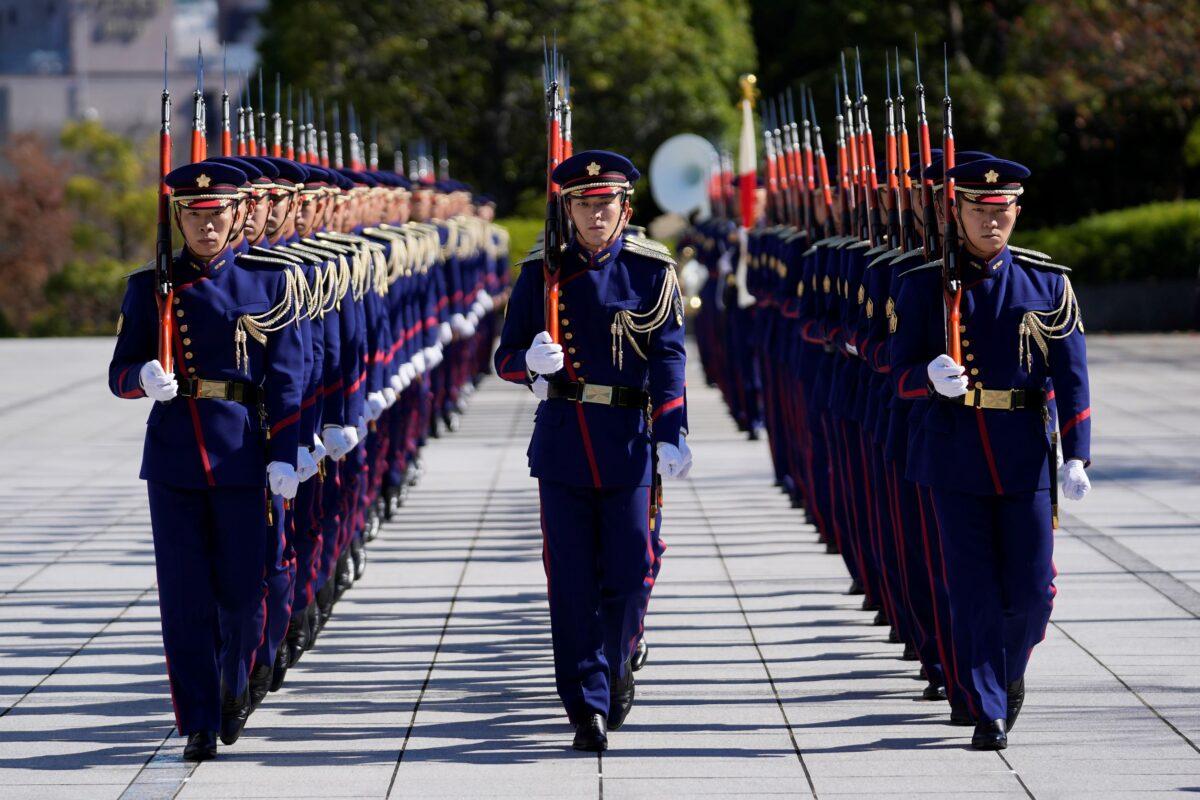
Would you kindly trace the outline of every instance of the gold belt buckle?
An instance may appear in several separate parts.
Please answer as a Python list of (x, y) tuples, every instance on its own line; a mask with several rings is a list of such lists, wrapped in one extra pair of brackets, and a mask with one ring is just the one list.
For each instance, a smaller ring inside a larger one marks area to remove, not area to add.
[(609, 386), (590, 384), (584, 384), (582, 402), (611, 405), (613, 394), (613, 387)]
[(198, 380), (196, 397), (206, 399), (225, 399), (226, 395), (226, 385), (224, 381), (218, 381), (203, 379)]
[(980, 408), (996, 410), (1011, 410), (1013, 397), (1011, 390), (1003, 389), (983, 389), (979, 391), (979, 402), (978, 404)]

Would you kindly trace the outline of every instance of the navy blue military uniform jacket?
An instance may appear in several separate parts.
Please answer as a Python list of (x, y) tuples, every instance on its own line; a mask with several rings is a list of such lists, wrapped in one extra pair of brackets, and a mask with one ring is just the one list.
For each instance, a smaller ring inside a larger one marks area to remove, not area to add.
[[(650, 485), (652, 474), (651, 444), (659, 442), (678, 443), (681, 431), (685, 432), (685, 352), (682, 301), (667, 274), (675, 265), (665, 248), (650, 240), (630, 236), (619, 239), (604, 250), (591, 255), (573, 242), (564, 255), (560, 283), (560, 328), (565, 364), (554, 379), (643, 389), (649, 393), (650, 407), (644, 411), (554, 398), (540, 403), (528, 453), (531, 476), (577, 486), (606, 487)], [(530, 385), (524, 355), (534, 336), (545, 329), (544, 282), (541, 254), (527, 257), (513, 289), (495, 360), (497, 373), (507, 381)], [(647, 335), (633, 334), (644, 359), (627, 340), (617, 341), (612, 328), (619, 312), (647, 313), (662, 301), (664, 289), (672, 292), (662, 325)]]
[[(1090, 464), (1090, 404), (1084, 331), (1065, 268), (1005, 250), (986, 263), (964, 253), (961, 336), (964, 364), (971, 389), (1044, 391), (1056, 407), (1065, 459), (1078, 458)], [(930, 397), (926, 364), (945, 350), (940, 260), (911, 269), (902, 275), (892, 321), (891, 370), (898, 398), (915, 401), (911, 412), (907, 478), (929, 486), (977, 494), (1003, 494), (1049, 488), (1048, 418), (1037, 408), (1015, 411), (974, 408)], [(1046, 326), (1060, 329), (1048, 335), (1034, 330)]]
[[(174, 367), (177, 378), (246, 382), (261, 388), (265, 419), (253, 405), (229, 400), (178, 397), (167, 403), (155, 402), (149, 414), (140, 478), (182, 487), (265, 486), (267, 462), (282, 461), (295, 467), (302, 396), (305, 378), (301, 328), (293, 321), (266, 335), (265, 345), (252, 335), (245, 337), (245, 360), (239, 358), (236, 336), (243, 315), (260, 315), (289, 303), (287, 271), (248, 270), (236, 265), (233, 251), (228, 249), (205, 265), (186, 252), (174, 258)], [(144, 269), (130, 275), (123, 304), (114, 354), (109, 369), (109, 389), (120, 398), (145, 397), (140, 385), (140, 369), (157, 356), (158, 312), (153, 269)], [(294, 310), (283, 310), (294, 321)]]

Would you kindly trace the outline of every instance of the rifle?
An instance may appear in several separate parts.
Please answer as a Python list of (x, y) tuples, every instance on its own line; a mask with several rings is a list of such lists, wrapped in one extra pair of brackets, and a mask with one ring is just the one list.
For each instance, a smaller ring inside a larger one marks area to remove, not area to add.
[(779, 166), (774, 147), (774, 140), (772, 132), (772, 120), (765, 104), (760, 100), (759, 111), (763, 127), (764, 158), (767, 181), (767, 222), (778, 221), (782, 216), (778, 208), (780, 183)]
[(157, 216), (155, 268), (157, 301), (160, 321), (157, 345), (158, 359), (165, 373), (172, 373), (173, 303), (173, 285), (171, 271), (172, 258), (171, 209), (171, 196), (169, 187), (165, 184), (165, 177), (171, 171), (172, 151), (170, 124), (171, 98), (168, 86), (168, 58), (167, 41), (164, 36), (163, 79), (159, 156), (159, 186)]
[(543, 244), (543, 265), (545, 285), (545, 313), (546, 329), (554, 342), (560, 342), (558, 314), (559, 296), (559, 274), (562, 248), (561, 229), (562, 202), (558, 187), (551, 175), (560, 162), (562, 153), (561, 112), (558, 78), (558, 55), (556, 38), (552, 57), (547, 54), (545, 38), (543, 42), (544, 60), (544, 69), (543, 73), (547, 116), (547, 200)]
[(259, 156), (258, 152), (250, 87), (250, 79), (248, 74), (245, 73), (243, 87), (245, 94), (245, 102), (244, 111), (246, 119), (247, 145), (247, 154), (251, 156)]
[(795, 190), (799, 199), (797, 207), (802, 215), (802, 225), (812, 239), (814, 224), (812, 201), (812, 192), (815, 187), (812, 140), (812, 132), (804, 104), (806, 87), (802, 86), (802, 109), (805, 113), (803, 124), (803, 138), (802, 151), (791, 90), (787, 90), (787, 102), (790, 120), (789, 125), (793, 142), (794, 172), (798, 178)]
[(239, 94), (239, 105), (237, 108), (237, 156), (242, 157), (248, 155), (247, 132), (245, 122), (245, 107), (243, 103), (245, 99), (245, 88), (243, 84), (242, 90)]
[(263, 89), (263, 75), (261, 66), (258, 71), (259, 109), (258, 115), (259, 133), (259, 140), (261, 143), (261, 155), (266, 156), (268, 152), (268, 141), (267, 118), (264, 90)]
[(317, 110), (318, 120), (321, 124), (318, 136), (318, 156), (320, 166), (327, 169), (330, 167), (329, 148), (329, 135), (326, 126), (326, 118), (323, 97), (318, 99), (318, 108)]
[(222, 110), (221, 155), (227, 157), (232, 155), (232, 148), (230, 114), (229, 96), (227, 84), (227, 57), (226, 48), (223, 47), (222, 63), (223, 67), (222, 73), (223, 85), (221, 106)]
[(897, 136), (895, 106), (892, 96), (891, 71), (890, 63), (885, 55), (885, 71), (886, 83), (885, 106), (885, 163), (887, 174), (887, 188), (891, 201), (888, 217), (888, 242), (891, 247), (901, 246), (900, 207), (901, 202), (899, 178), (897, 172), (899, 161), (897, 154)]
[(907, 250), (913, 247), (916, 242), (915, 223), (912, 206), (911, 189), (912, 183), (909, 173), (911, 166), (910, 146), (906, 123), (905, 99), (903, 95), (901, 67), (898, 48), (895, 52), (896, 76), (896, 96), (894, 100), (897, 118), (898, 176), (900, 191), (900, 223), (903, 242), (902, 246)]
[(952, 121), (952, 103), (949, 84), (948, 53), (944, 44), (944, 81), (945, 85), (943, 129), (943, 162), (944, 228), (942, 254), (942, 272), (945, 307), (946, 337), (947, 354), (957, 363), (962, 365), (961, 340), (960, 332), (962, 288), (958, 259), (958, 234), (956, 214), (955, 181), (949, 174), (955, 164), (954, 140)]
[[(806, 112), (805, 123), (806, 132), (809, 127), (809, 113), (811, 113), (811, 128), (813, 140), (815, 144), (816, 166), (816, 179), (822, 192), (822, 199), (826, 209), (826, 221), (824, 225), (823, 238), (834, 236), (834, 210), (826, 157), (823, 147), (821, 132), (811, 88), (808, 92), (809, 111)], [(809, 180), (813, 181), (813, 169), (810, 161), (809, 170)], [(804, 99), (802, 94), (802, 107)]]
[(333, 123), (333, 167), (341, 170), (344, 166), (343, 149), (340, 125), (340, 103), (335, 103), (332, 111)]
[(281, 96), (281, 81), (279, 73), (276, 73), (275, 92), (275, 109), (272, 115), (272, 126), (273, 130), (272, 145), (272, 156), (277, 158), (282, 157), (283, 152), (282, 133)]
[(561, 153), (562, 159), (570, 158), (573, 153), (572, 124), (572, 106), (570, 98), (570, 83), (569, 62), (563, 61), (562, 106), (561, 112), (562, 124), (562, 142)]
[(883, 229), (879, 206), (878, 181), (872, 130), (870, 126), (868, 98), (864, 89), (859, 51), (856, 46), (856, 81), (859, 97), (858, 101), (860, 118), (860, 145), (862, 149), (862, 156), (860, 160), (863, 177), (862, 183), (866, 201), (866, 238), (873, 245), (880, 245), (883, 235)]
[(928, 173), (932, 163), (932, 157), (929, 126), (926, 112), (925, 91), (920, 75), (919, 50), (914, 33), (915, 74), (916, 80), (915, 88), (918, 106), (919, 147), (920, 151), (923, 212), (923, 226), (924, 230), (923, 245), (927, 261), (932, 261), (939, 249), (934, 201), (933, 182)]
[(850, 148), (847, 141), (846, 120), (837, 77), (835, 72), (835, 117), (837, 125), (836, 134), (838, 181), (842, 202), (842, 231), (844, 235), (851, 236), (853, 231), (853, 214), (855, 207), (855, 199), (850, 180)]
[(197, 82), (193, 97), (193, 121), (190, 158), (193, 164), (205, 159), (204, 124), (203, 76), (203, 64), (202, 45), (198, 45), (197, 76)]
[(287, 89), (287, 109), (286, 132), (286, 159), (295, 160), (295, 149), (293, 112), (292, 89), (290, 83)]

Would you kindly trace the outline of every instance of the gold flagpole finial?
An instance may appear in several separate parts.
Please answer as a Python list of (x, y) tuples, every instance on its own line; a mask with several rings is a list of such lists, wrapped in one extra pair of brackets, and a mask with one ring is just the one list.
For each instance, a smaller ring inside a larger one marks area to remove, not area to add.
[(746, 74), (739, 77), (739, 83), (742, 91), (743, 99), (753, 104), (755, 99), (757, 78), (754, 74)]

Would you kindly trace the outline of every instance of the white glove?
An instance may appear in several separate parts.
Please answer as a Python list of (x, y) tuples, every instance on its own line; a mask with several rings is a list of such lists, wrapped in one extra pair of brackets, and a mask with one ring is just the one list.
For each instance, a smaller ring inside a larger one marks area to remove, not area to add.
[(927, 373), (930, 381), (935, 391), (943, 396), (952, 398), (965, 395), (968, 384), (964, 367), (954, 362), (950, 355), (942, 354), (927, 364)]
[(340, 460), (352, 449), (353, 445), (348, 439), (345, 432), (347, 429), (341, 426), (331, 425), (325, 427), (322, 432), (322, 438), (326, 447), (329, 458), (335, 461)]
[(473, 305), (466, 315), (466, 319), (471, 332), (468, 336), (473, 335), (480, 317), (476, 312)]
[(1082, 500), (1091, 489), (1091, 485), (1082, 460), (1073, 458), (1067, 461), (1060, 473), (1060, 483), (1062, 487), (1063, 494), (1068, 498), (1075, 501)]
[(440, 344), (445, 345), (452, 341), (453, 337), (453, 328), (449, 322), (443, 322), (439, 324), (438, 333), (438, 340)]
[(478, 302), (485, 312), (491, 312), (494, 308), (494, 302), (490, 295), (486, 291), (480, 290), (477, 296), (476, 302)]
[(451, 315), (450, 322), (453, 331), (461, 338), (466, 336), (467, 321), (464, 315), (460, 313), (455, 313)]
[(377, 391), (368, 393), (364, 407), (364, 414), (367, 421), (375, 421), (381, 416), (387, 405), (386, 401), (382, 393)]
[(401, 365), (401, 378), (406, 389), (418, 375), (418, 373), (415, 366), (411, 361)]
[(687, 477), (693, 465), (693, 457), (692, 452), (686, 442), (686, 437), (681, 435), (679, 439), (679, 449), (683, 458), (683, 467), (679, 472), (677, 477), (682, 479)]
[(368, 434), (368, 422), (365, 417), (360, 415), (355, 431), (357, 437), (355, 445), (365, 442)]
[(423, 351), (419, 351), (413, 355), (411, 363), (416, 375), (422, 374), (426, 371), (427, 367)]
[(677, 446), (664, 442), (659, 442), (656, 447), (658, 464), (657, 471), (661, 477), (673, 479), (685, 477), (691, 466), (690, 462), (685, 460), (683, 453)]
[(544, 331), (536, 335), (526, 353), (526, 366), (530, 371), (544, 375), (552, 374), (563, 368), (564, 360), (562, 345), (553, 342), (548, 332)]
[(312, 456), (317, 464), (328, 455), (328, 451), (320, 436), (314, 433), (314, 444), (312, 454)]
[(444, 359), (443, 351), (440, 345), (433, 347), (425, 348), (423, 353), (427, 368), (431, 370), (437, 367)]
[(544, 377), (538, 376), (533, 382), (532, 387), (533, 395), (539, 400), (544, 400), (548, 399), (548, 382)]
[(268, 464), (267, 472), (272, 493), (280, 496), (287, 500), (293, 499), (297, 492), (300, 480), (297, 475), (296, 469), (286, 462), (273, 461)]
[(482, 303), (477, 300), (470, 306), (470, 311), (474, 316), (475, 321), (477, 321), (485, 315), (486, 311)]
[(385, 404), (385, 408), (391, 408), (395, 403), (397, 399), (397, 390), (390, 385), (381, 390)]
[(404, 368), (407, 364), (400, 366), (398, 373), (391, 376), (389, 383), (393, 391), (398, 394), (406, 388), (407, 384), (404, 378), (405, 370)]
[(462, 338), (466, 339), (472, 337), (474, 334), (476, 329), (475, 320), (472, 315), (469, 315), (463, 318), (463, 324), (459, 332)]
[(139, 373), (139, 382), (148, 397), (158, 402), (166, 402), (176, 398), (178, 391), (178, 384), (173, 373), (166, 373), (159, 361), (155, 359), (144, 364)]
[(314, 476), (318, 470), (317, 461), (307, 448), (300, 446), (297, 451), (297, 464), (295, 472), (299, 482), (305, 482)]

